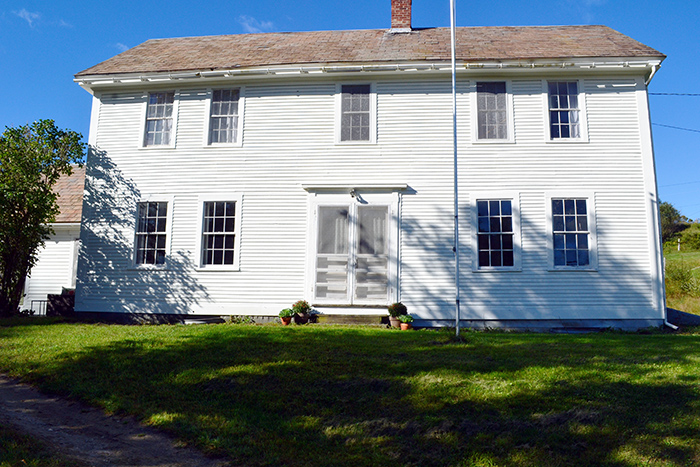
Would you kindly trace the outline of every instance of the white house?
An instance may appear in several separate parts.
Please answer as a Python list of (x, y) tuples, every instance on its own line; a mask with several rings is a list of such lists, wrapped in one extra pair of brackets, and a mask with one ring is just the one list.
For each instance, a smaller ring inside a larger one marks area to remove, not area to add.
[[(215, 315), (273, 316), (296, 300), (307, 299), (319, 312), (331, 315), (386, 315), (386, 305), (401, 300), (422, 326), (451, 325), (455, 318), (452, 102), (449, 28), (411, 29), (410, 0), (392, 0), (392, 29), (252, 34), (151, 40), (77, 74), (75, 80), (93, 96), (76, 311), (100, 316), (153, 315), (164, 318)], [(646, 88), (665, 55), (605, 26), (459, 28), (456, 33), (461, 315), (465, 325), (544, 328), (559, 327), (606, 327), (635, 328), (664, 323), (665, 311), (655, 172)]]
[(25, 294), (21, 308), (25, 310), (30, 310), (36, 314), (45, 314), (47, 307), (47, 295), (52, 294), (61, 294), (64, 289), (75, 289), (77, 264), (80, 236), (80, 227), (85, 173), (85, 169), (80, 167), (73, 167), (72, 175), (68, 176), (64, 175), (55, 184), (54, 189), (59, 195), (57, 201), (60, 211), (51, 227), (55, 232), (45, 242), (45, 246), (40, 250), (37, 263), (35, 264), (25, 282)]

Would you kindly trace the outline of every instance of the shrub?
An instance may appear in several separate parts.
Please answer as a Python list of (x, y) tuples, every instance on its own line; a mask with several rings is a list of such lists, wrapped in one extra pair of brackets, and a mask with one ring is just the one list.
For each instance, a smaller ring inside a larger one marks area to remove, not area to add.
[(388, 308), (388, 312), (390, 316), (395, 318), (407, 314), (407, 309), (405, 305), (400, 302), (398, 302), (391, 304)]
[(694, 272), (692, 266), (683, 261), (667, 261), (665, 269), (667, 292), (671, 295), (687, 294), (696, 297), (700, 297), (700, 280)]

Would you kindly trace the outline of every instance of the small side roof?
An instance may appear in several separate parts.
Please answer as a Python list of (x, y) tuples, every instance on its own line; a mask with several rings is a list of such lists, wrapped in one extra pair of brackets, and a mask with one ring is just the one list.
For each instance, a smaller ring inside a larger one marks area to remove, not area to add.
[[(356, 63), (393, 63), (423, 61), (450, 61), (450, 28), (413, 29), (407, 33), (397, 33), (387, 30), (322, 31), (306, 32), (248, 34), (160, 39), (150, 40), (92, 67), (78, 73), (75, 77), (118, 74), (218, 70), (252, 67), (286, 65)], [(456, 37), (457, 60), (464, 62), (610, 57), (623, 58), (664, 58), (664, 54), (606, 26), (580, 26), (490, 27), (457, 27)]]
[(54, 191), (59, 194), (57, 201), (60, 209), (60, 213), (56, 217), (55, 223), (81, 223), (83, 195), (85, 176), (85, 168), (74, 166), (71, 176), (62, 175), (54, 186)]

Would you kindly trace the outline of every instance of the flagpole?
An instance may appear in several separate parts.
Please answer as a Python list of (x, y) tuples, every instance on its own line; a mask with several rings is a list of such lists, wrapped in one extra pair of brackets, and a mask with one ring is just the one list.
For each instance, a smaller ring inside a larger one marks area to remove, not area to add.
[(451, 54), (452, 76), (452, 96), (453, 118), (453, 146), (454, 204), (454, 243), (453, 248), (455, 259), (455, 319), (456, 337), (460, 336), (460, 265), (459, 242), (459, 214), (458, 191), (458, 169), (457, 146), (457, 106), (456, 83), (456, 25), (455, 0), (450, 0), (451, 20)]

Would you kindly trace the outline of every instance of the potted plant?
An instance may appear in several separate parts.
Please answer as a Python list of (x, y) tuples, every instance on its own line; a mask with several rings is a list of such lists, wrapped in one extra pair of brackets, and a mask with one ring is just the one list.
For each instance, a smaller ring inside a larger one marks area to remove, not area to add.
[(400, 302), (397, 302), (392, 304), (388, 307), (388, 311), (390, 318), (391, 327), (395, 328), (399, 328), (400, 324), (399, 317), (407, 314), (407, 307)]
[(290, 324), (292, 319), (294, 315), (295, 314), (293, 310), (289, 308), (284, 308), (279, 314), (279, 316), (282, 322), (285, 326)]
[(311, 314), (312, 309), (310, 305), (307, 301), (303, 300), (299, 300), (292, 305), (292, 310), (294, 313), (295, 323), (300, 324), (305, 324), (309, 321)]
[(412, 329), (413, 325), (412, 324), (414, 320), (414, 318), (409, 314), (405, 314), (407, 315), (402, 315), (398, 317), (398, 318), (400, 322), (400, 329), (403, 330), (408, 330)]

